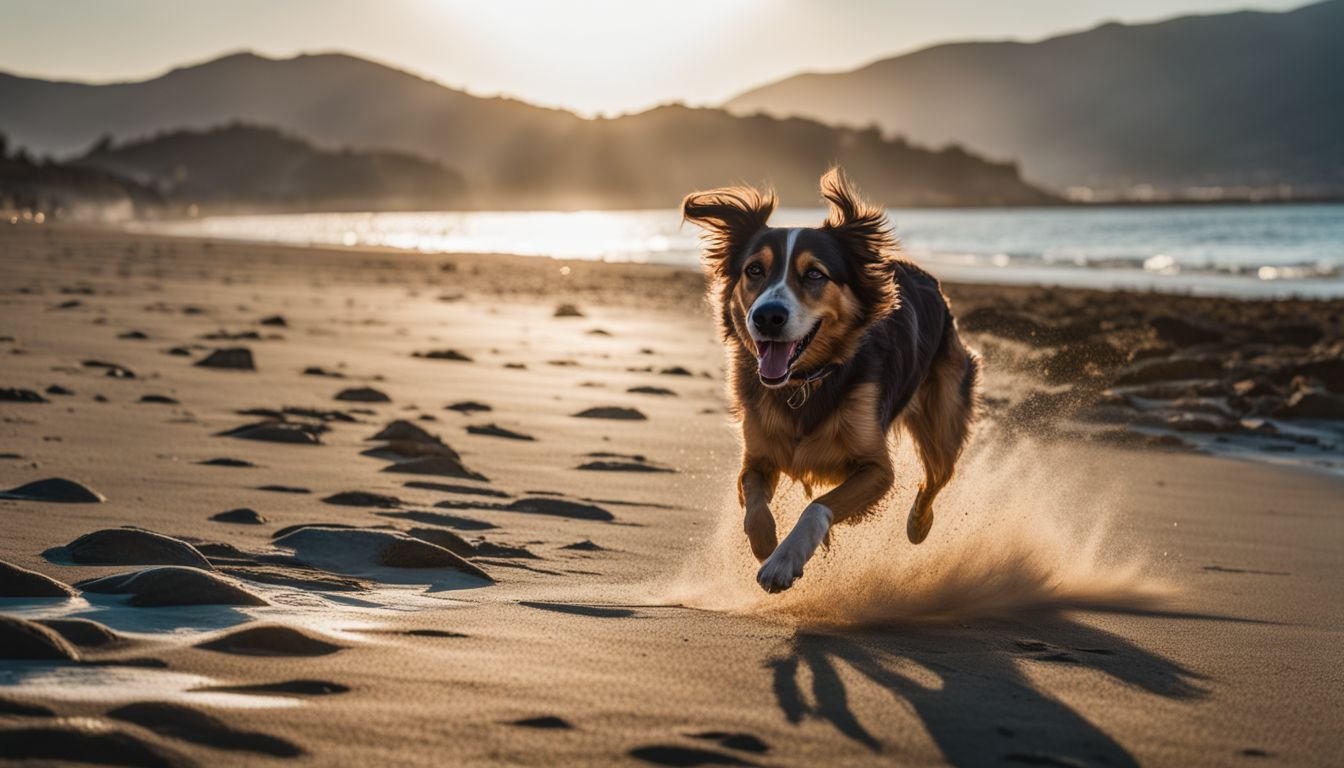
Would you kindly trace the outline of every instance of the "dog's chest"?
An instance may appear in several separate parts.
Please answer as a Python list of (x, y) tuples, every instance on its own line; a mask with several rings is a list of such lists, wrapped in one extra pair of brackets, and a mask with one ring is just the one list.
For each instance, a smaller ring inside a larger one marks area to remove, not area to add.
[(824, 413), (790, 409), (782, 400), (763, 402), (749, 423), (747, 437), (752, 451), (766, 453), (776, 466), (790, 476), (824, 478), (841, 477), (857, 463), (885, 448), (885, 436), (879, 422), (877, 384), (867, 383), (859, 385)]

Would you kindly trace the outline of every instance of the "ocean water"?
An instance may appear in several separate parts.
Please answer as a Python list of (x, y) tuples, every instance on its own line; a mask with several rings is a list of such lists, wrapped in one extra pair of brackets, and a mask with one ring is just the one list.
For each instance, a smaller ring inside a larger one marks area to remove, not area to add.
[[(1001, 209), (893, 209), (888, 213), (907, 254), (946, 280), (1047, 284), (1107, 288), (1139, 288), (1188, 293), (1258, 296), (1344, 296), (1344, 204), (1263, 205)], [(698, 258), (698, 230), (672, 210), (645, 211), (338, 213), (226, 216), (129, 225), (139, 231), (274, 243), (387, 247), (435, 253), (506, 253), (541, 257), (695, 265)], [(781, 209), (771, 222), (779, 226), (817, 225), (824, 217), (823, 209)]]

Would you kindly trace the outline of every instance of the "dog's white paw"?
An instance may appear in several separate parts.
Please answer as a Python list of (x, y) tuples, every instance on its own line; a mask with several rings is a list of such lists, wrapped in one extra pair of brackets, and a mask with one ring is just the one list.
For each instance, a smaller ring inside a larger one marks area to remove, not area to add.
[(757, 577), (758, 584), (768, 593), (776, 593), (788, 589), (803, 573), (804, 567), (828, 532), (832, 521), (832, 511), (824, 505), (813, 503), (808, 506), (791, 532), (766, 560), (758, 572)]
[(759, 570), (757, 576), (758, 583), (766, 592), (777, 593), (788, 589), (802, 575), (806, 559), (788, 547), (780, 546), (766, 561)]

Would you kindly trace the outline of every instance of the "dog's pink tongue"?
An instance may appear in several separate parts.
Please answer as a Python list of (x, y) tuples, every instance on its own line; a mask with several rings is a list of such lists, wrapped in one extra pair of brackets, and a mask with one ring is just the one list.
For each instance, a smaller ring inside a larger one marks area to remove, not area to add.
[(760, 351), (759, 366), (760, 374), (767, 379), (779, 379), (787, 375), (790, 358), (797, 342), (780, 342), (767, 341), (758, 343), (758, 351)]

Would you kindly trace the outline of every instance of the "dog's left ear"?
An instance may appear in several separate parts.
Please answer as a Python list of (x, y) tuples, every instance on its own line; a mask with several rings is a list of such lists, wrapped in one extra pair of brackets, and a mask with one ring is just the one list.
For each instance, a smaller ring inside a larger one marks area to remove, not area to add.
[(867, 304), (876, 314), (899, 305), (899, 298), (892, 277), (892, 270), (899, 244), (882, 209), (865, 201), (851, 185), (843, 170), (837, 166), (826, 172), (820, 180), (821, 193), (831, 206), (823, 228), (843, 243), (848, 254), (857, 262), (862, 278), (855, 287), (866, 295)]
[(776, 197), (771, 189), (763, 192), (751, 187), (742, 186), (692, 193), (685, 198), (682, 206), (683, 220), (693, 222), (705, 230), (703, 262), (706, 273), (715, 278), (723, 277), (728, 263), (746, 248), (752, 238), (765, 228), (776, 205)]
[(897, 243), (882, 209), (863, 200), (852, 186), (843, 170), (839, 166), (833, 167), (822, 176), (820, 183), (822, 196), (830, 203), (830, 210), (823, 227), (846, 243), (856, 255), (865, 261), (885, 261), (891, 257)]

